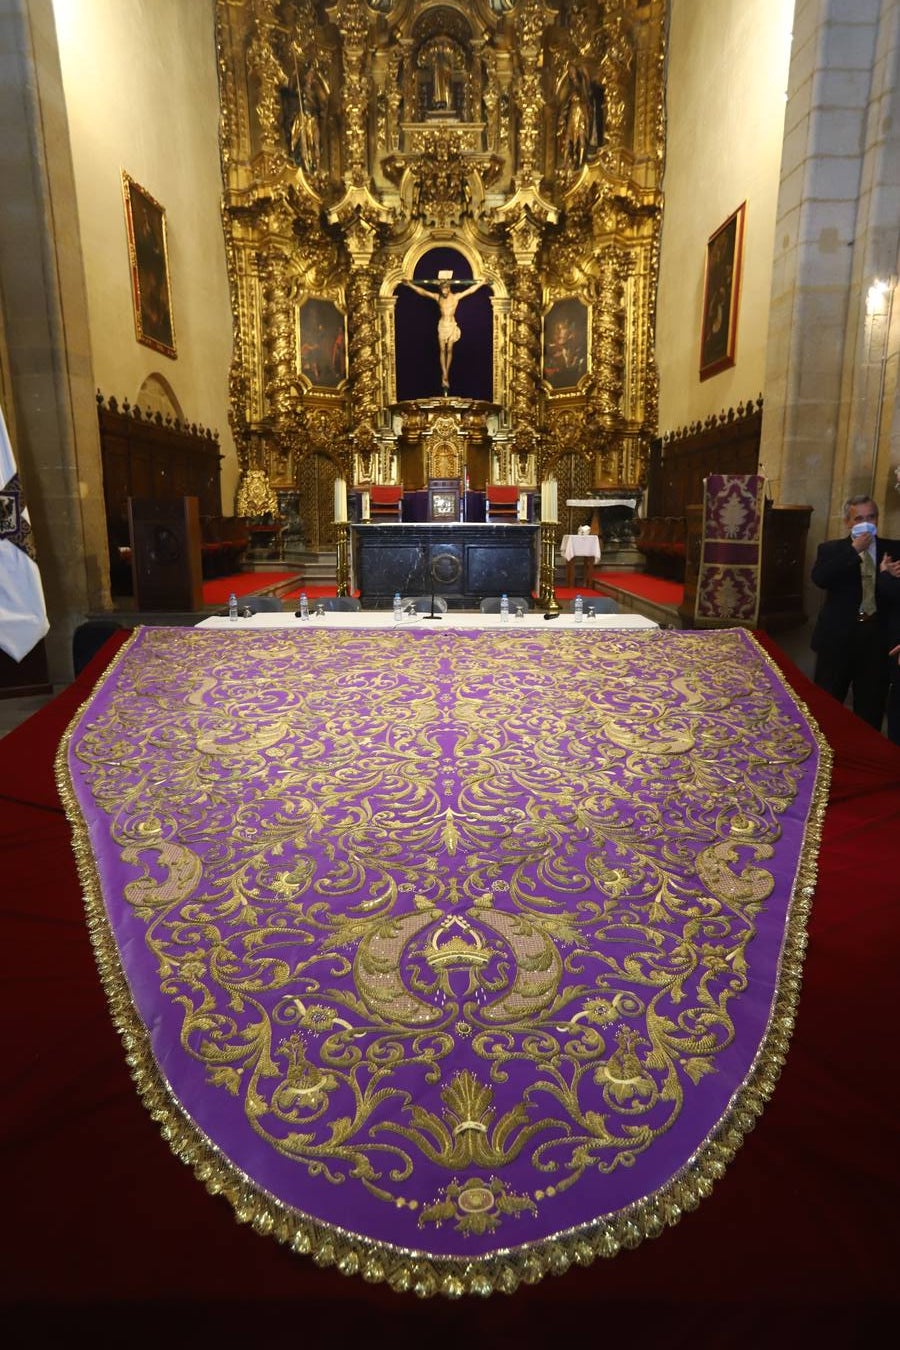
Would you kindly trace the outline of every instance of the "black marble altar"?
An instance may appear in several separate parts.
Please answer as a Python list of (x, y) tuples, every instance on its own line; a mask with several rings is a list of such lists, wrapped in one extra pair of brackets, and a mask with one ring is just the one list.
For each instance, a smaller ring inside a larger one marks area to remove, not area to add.
[(522, 523), (416, 523), (353, 524), (351, 528), (355, 583), (364, 606), (374, 608), (389, 605), (396, 591), (404, 596), (435, 593), (457, 608), (476, 608), (483, 597), (505, 593), (528, 596), (536, 590), (539, 555), (539, 527)]

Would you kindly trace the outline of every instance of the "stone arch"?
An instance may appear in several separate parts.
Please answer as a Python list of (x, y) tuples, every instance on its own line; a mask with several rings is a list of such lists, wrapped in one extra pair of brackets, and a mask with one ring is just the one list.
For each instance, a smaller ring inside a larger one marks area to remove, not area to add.
[(165, 422), (168, 418), (184, 424), (185, 418), (180, 402), (166, 377), (161, 372), (152, 372), (143, 380), (135, 399), (135, 405), (143, 412), (148, 412), (154, 415), (160, 414)]

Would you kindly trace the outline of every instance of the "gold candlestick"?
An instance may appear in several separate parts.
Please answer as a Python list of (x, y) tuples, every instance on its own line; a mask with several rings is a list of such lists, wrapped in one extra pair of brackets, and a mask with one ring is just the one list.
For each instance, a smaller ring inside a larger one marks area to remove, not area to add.
[(351, 577), (350, 560), (350, 530), (349, 523), (345, 521), (336, 521), (335, 525), (336, 545), (337, 558), (336, 563), (336, 593), (340, 596), (346, 596), (350, 594), (350, 581)]
[(560, 608), (555, 595), (554, 579), (557, 523), (553, 521), (542, 521), (540, 525), (541, 559), (541, 573), (539, 603), (547, 613), (560, 613)]

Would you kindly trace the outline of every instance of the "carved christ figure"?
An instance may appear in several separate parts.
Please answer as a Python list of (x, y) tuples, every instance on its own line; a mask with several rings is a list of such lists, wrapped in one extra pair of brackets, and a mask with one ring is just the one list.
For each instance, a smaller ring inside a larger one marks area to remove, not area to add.
[(437, 294), (404, 278), (403, 282), (418, 294), (435, 301), (439, 305), (440, 314), (437, 331), (441, 371), (442, 387), (445, 394), (449, 393), (449, 372), (454, 346), (461, 336), (461, 331), (455, 318), (456, 309), (460, 300), (488, 283), (484, 278), (455, 293), (452, 290), (449, 281), (441, 281)]

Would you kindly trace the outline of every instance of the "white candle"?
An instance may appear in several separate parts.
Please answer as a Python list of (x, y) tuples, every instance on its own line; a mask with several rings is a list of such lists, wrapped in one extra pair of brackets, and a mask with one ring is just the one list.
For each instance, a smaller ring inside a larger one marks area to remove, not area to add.
[(552, 523), (558, 523), (557, 481), (551, 478), (548, 482), (548, 515), (547, 519)]
[(548, 484), (545, 480), (541, 485), (541, 521), (548, 521), (548, 507), (549, 503)]
[(334, 491), (334, 518), (336, 522), (347, 522), (347, 488), (346, 481), (341, 478), (335, 480)]

